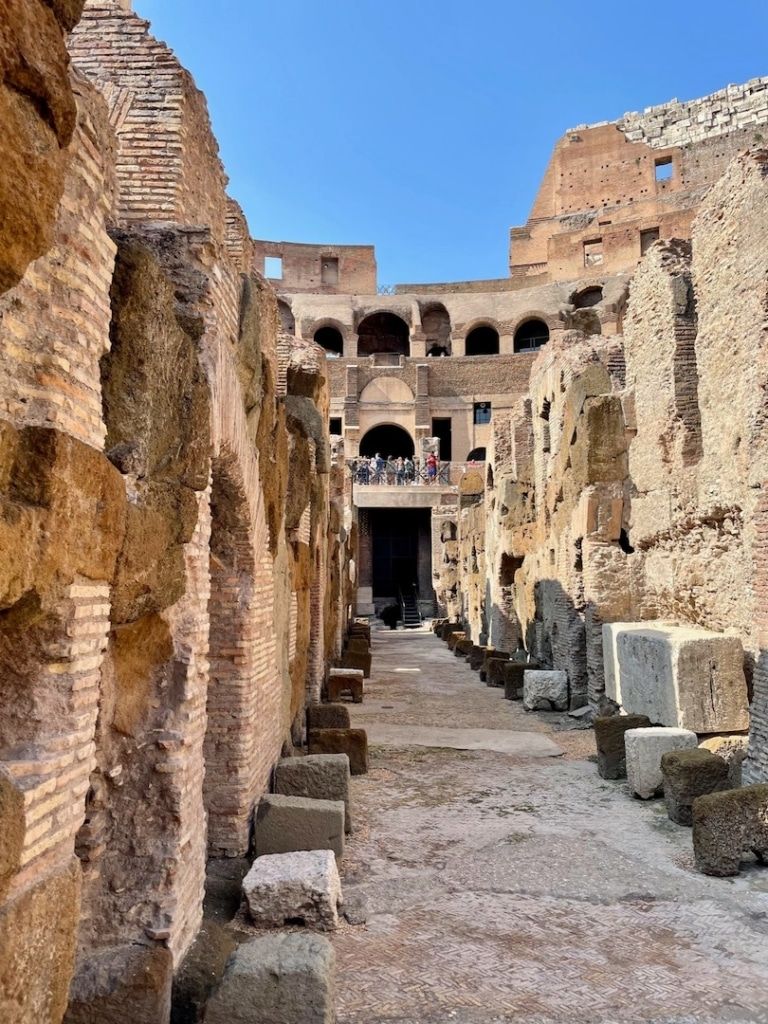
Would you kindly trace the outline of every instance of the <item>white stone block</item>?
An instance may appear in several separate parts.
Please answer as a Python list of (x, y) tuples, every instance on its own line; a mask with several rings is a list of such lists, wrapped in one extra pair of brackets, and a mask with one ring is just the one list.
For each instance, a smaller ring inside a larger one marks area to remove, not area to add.
[(662, 727), (647, 727), (627, 730), (624, 735), (627, 777), (630, 790), (643, 799), (648, 799), (660, 793), (663, 789), (663, 779), (661, 769), (661, 759), (663, 754), (672, 751), (694, 748), (698, 746), (698, 739), (695, 733), (687, 729)]
[(523, 705), (528, 710), (568, 710), (568, 680), (567, 673), (562, 671), (525, 670), (523, 677)]
[(256, 859), (241, 885), (251, 918), (255, 923), (271, 927), (281, 927), (287, 922), (301, 920), (305, 925), (323, 930), (335, 929), (338, 924), (338, 907), (341, 901), (341, 885), (334, 853), (330, 850), (314, 850), (261, 856)]
[(619, 693), (621, 706), (629, 713), (645, 714), (653, 722), (664, 726), (686, 728), (699, 733), (715, 733), (748, 729), (749, 719), (746, 683), (743, 668), (743, 651), (740, 639), (694, 627), (652, 623), (619, 627), (615, 640), (618, 681), (613, 690)]

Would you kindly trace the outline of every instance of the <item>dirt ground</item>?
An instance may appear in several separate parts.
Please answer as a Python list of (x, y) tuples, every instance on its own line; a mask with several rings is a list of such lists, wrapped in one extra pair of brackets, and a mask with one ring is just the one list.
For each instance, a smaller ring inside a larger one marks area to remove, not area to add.
[[(373, 635), (374, 665), (364, 704), (353, 708), (353, 724), (368, 728), (374, 741), (369, 774), (353, 779), (355, 830), (348, 842), (342, 879), (349, 922), (336, 934), (339, 1024), (490, 1024), (509, 1020), (526, 1024), (732, 1024), (768, 1021), (768, 870), (749, 865), (737, 880), (702, 877), (693, 867), (690, 830), (668, 822), (662, 801), (642, 802), (631, 798), (624, 783), (601, 781), (595, 768), (593, 734), (565, 715), (528, 714), (490, 687), (429, 632), (380, 632)], [(474, 745), (487, 734), (491, 748), (499, 731), (518, 733), (511, 746), (536, 755), (415, 745), (430, 741), (427, 729), (438, 729), (459, 747), (471, 729)]]

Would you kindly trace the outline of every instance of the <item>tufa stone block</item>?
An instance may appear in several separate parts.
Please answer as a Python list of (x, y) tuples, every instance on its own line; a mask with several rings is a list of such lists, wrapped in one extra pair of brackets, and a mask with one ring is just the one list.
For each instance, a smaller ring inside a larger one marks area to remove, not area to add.
[(334, 930), (338, 925), (338, 908), (341, 901), (341, 884), (334, 855), (331, 850), (311, 850), (257, 857), (243, 881), (242, 890), (250, 917), (256, 924), (275, 928), (298, 923), (323, 930)]
[(467, 657), (470, 653), (474, 645), (470, 639), (462, 639), (457, 641), (454, 648), (454, 653), (456, 657)]
[(278, 933), (258, 937), (240, 945), (230, 960), (219, 988), (207, 1006), (205, 1024), (291, 1024), (335, 1024), (334, 976), (335, 962), (333, 948), (327, 938), (314, 934)]
[(669, 819), (681, 825), (692, 826), (692, 801), (699, 796), (730, 789), (728, 765), (724, 759), (705, 749), (698, 747), (694, 749), (669, 752), (662, 755), (661, 762), (664, 795)]
[(487, 675), (488, 674), (487, 669), (489, 661), (493, 659), (509, 660), (509, 653), (500, 651), (492, 647), (486, 647), (482, 665), (480, 669), (480, 679), (484, 682), (488, 682)]
[(364, 653), (368, 653), (370, 646), (369, 642), (365, 637), (352, 635), (348, 638), (346, 650), (357, 651)]
[(757, 784), (738, 789), (705, 795), (695, 799), (693, 805), (693, 846), (696, 866), (702, 873), (721, 877), (737, 875), (745, 852), (753, 852), (762, 863), (768, 862), (768, 784)]
[(440, 638), (447, 641), (450, 635), (457, 632), (463, 632), (463, 628), (460, 624), (456, 623), (445, 622), (440, 629)]
[(661, 767), (661, 756), (668, 752), (697, 748), (698, 742), (696, 734), (686, 729), (666, 727), (644, 727), (625, 731), (624, 738), (625, 743), (627, 776), (630, 789), (634, 794), (643, 799), (649, 799), (662, 792), (663, 782)]
[(357, 669), (362, 671), (365, 678), (369, 678), (371, 669), (371, 656), (370, 651), (347, 649), (342, 656), (342, 662), (340, 667), (350, 669)]
[(597, 765), (600, 778), (614, 780), (626, 778), (625, 733), (631, 729), (637, 729), (651, 726), (650, 720), (645, 715), (618, 715), (598, 716), (594, 722), (594, 728), (597, 751)]
[(447, 645), (450, 650), (455, 650), (457, 643), (461, 640), (465, 640), (468, 635), (464, 632), (452, 632), (447, 639)]
[(550, 670), (533, 670), (526, 668), (523, 675), (523, 705), (526, 710), (568, 710), (568, 677), (566, 672)]
[(345, 807), (345, 829), (348, 834), (351, 830), (350, 797), (350, 765), (348, 756), (344, 753), (338, 754), (313, 754), (302, 757), (293, 757), (282, 759), (276, 766), (274, 780), (274, 791), (279, 794), (343, 802)]
[(172, 953), (160, 945), (146, 946), (133, 944), (106, 948), (88, 955), (79, 966), (70, 986), (70, 999), (63, 1024), (96, 1024), (109, 1021), (118, 1024), (156, 1024), (170, 1018), (173, 970)]
[(471, 669), (478, 671), (482, 668), (487, 647), (479, 645), (473, 645), (468, 657), (468, 662)]
[(351, 721), (348, 707), (343, 704), (331, 703), (315, 704), (307, 706), (307, 730), (320, 729), (346, 729), (350, 727)]
[(486, 685), (490, 687), (504, 687), (504, 674), (505, 668), (511, 663), (503, 657), (494, 657), (486, 660)]
[(368, 754), (367, 733), (362, 729), (321, 729), (310, 731), (308, 735), (308, 746), (309, 754), (346, 754), (349, 759), (351, 775), (360, 775), (368, 772)]
[(322, 800), (278, 794), (268, 794), (263, 796), (257, 808), (255, 828), (255, 849), (257, 857), (267, 854), (285, 853), (306, 850), (332, 850), (340, 860), (344, 851), (344, 803), (340, 801)]

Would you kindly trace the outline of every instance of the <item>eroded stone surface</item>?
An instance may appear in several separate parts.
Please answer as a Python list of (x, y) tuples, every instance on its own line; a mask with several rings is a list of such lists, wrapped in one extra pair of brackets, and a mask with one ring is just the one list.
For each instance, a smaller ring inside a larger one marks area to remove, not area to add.
[(566, 710), (568, 706), (568, 678), (566, 672), (525, 669), (523, 676), (523, 706), (528, 710)]
[(257, 810), (254, 839), (257, 857), (267, 854), (275, 854), (306, 850), (332, 850), (340, 861), (344, 852), (344, 803), (340, 801), (325, 800), (278, 794), (268, 794), (262, 797)]
[(258, 856), (243, 882), (243, 892), (251, 919), (257, 924), (276, 928), (286, 924), (302, 923), (307, 926), (327, 930), (335, 929), (338, 924), (338, 909), (341, 899), (341, 885), (334, 855), (330, 849)]
[(693, 749), (698, 746), (697, 735), (689, 730), (671, 727), (642, 727), (628, 730), (624, 734), (627, 777), (630, 791), (642, 799), (648, 799), (659, 794), (663, 787), (663, 777), (661, 767), (662, 756), (668, 752)]
[(274, 788), (276, 793), (280, 794), (343, 802), (345, 809), (345, 830), (349, 833), (352, 829), (352, 820), (350, 804), (350, 762), (347, 754), (312, 754), (302, 757), (285, 758), (278, 762), (274, 776)]

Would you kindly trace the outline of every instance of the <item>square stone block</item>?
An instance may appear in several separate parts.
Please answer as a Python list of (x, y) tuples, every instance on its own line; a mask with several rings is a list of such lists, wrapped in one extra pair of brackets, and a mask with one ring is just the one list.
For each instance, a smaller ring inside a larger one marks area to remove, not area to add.
[(484, 656), (480, 671), (480, 679), (484, 682), (488, 683), (488, 664), (491, 659), (505, 660), (509, 661), (509, 654), (491, 647), (486, 647)]
[(525, 670), (535, 670), (539, 669), (538, 663), (534, 661), (523, 662), (514, 660), (503, 663), (502, 674), (505, 700), (519, 700), (523, 698), (524, 674)]
[(729, 766), (724, 759), (706, 749), (699, 747), (695, 749), (669, 752), (662, 755), (661, 762), (664, 795), (669, 819), (686, 827), (692, 825), (692, 807), (694, 799), (700, 796), (725, 790), (731, 788), (729, 778)]
[(371, 655), (370, 651), (347, 649), (342, 656), (341, 667), (345, 668), (362, 670), (365, 678), (370, 678), (371, 664)]
[(617, 643), (619, 634), (627, 632), (640, 631), (653, 627), (663, 627), (668, 624), (661, 621), (655, 620), (651, 622), (623, 622), (605, 623), (602, 627), (602, 640), (605, 693), (607, 697), (618, 705), (622, 705), (620, 670), (618, 660), (618, 648)]
[(594, 728), (597, 752), (597, 764), (600, 777), (611, 780), (626, 778), (625, 734), (628, 730), (652, 726), (650, 720), (644, 715), (618, 715), (598, 716), (594, 722)]
[(351, 724), (349, 709), (345, 704), (326, 703), (324, 704), (312, 704), (307, 707), (307, 730), (320, 729), (348, 729)]
[(241, 885), (250, 917), (256, 924), (276, 928), (289, 924), (299, 923), (324, 930), (332, 930), (338, 926), (338, 907), (341, 901), (341, 883), (333, 852), (329, 850), (311, 850), (257, 857)]
[(653, 722), (669, 727), (686, 728), (698, 733), (745, 730), (749, 722), (746, 683), (743, 668), (743, 651), (740, 639), (692, 627), (647, 624), (643, 627), (619, 631), (616, 640), (620, 703), (628, 712), (644, 714)]
[(464, 632), (463, 627), (457, 623), (446, 622), (442, 625), (439, 636), (446, 641), (451, 634), (457, 632)]
[(329, 753), (334, 754), (342, 753), (348, 755), (351, 775), (358, 775), (367, 773), (368, 767), (368, 756), (367, 733), (362, 729), (322, 729), (310, 731), (308, 735), (308, 749), (310, 755), (315, 754)]
[(452, 632), (447, 639), (447, 645), (450, 650), (454, 650), (459, 641), (467, 639), (467, 634), (464, 632)]
[(370, 644), (366, 637), (353, 635), (348, 638), (346, 646), (347, 650), (359, 651), (365, 653), (369, 652)]
[(156, 945), (148, 946), (135, 944), (109, 947), (93, 952), (80, 962), (70, 987), (70, 1000), (64, 1020), (66, 1024), (92, 1024), (99, 1021), (113, 1021), (118, 1024), (155, 1024), (159, 1021), (167, 1021), (170, 1015), (173, 972), (172, 953), (167, 949)]
[(230, 960), (219, 988), (208, 1004), (205, 1019), (207, 1024), (331, 1024), (335, 1022), (334, 951), (328, 939), (317, 934), (275, 933), (255, 938), (240, 945)]
[(654, 726), (629, 730), (624, 733), (627, 776), (630, 789), (634, 794), (643, 799), (649, 799), (661, 793), (663, 786), (663, 778), (661, 768), (661, 756), (668, 752), (697, 748), (698, 740), (695, 733), (687, 729)]
[(305, 850), (332, 850), (340, 860), (344, 851), (344, 803), (340, 801), (322, 800), (278, 794), (268, 794), (263, 796), (257, 808), (255, 830), (255, 848), (257, 857), (267, 854), (284, 853)]
[(345, 829), (348, 834), (351, 830), (350, 797), (350, 770), (349, 757), (344, 753), (339, 754), (315, 754), (302, 757), (285, 758), (278, 762), (275, 770), (274, 783), (275, 792), (279, 794), (344, 802), (345, 809)]
[(525, 668), (523, 678), (523, 705), (526, 710), (568, 710), (568, 677), (566, 672), (550, 670), (533, 670)]
[(467, 657), (470, 653), (474, 645), (470, 639), (461, 639), (455, 644), (454, 651), (455, 656), (460, 657)]
[(768, 784), (759, 784), (702, 796), (695, 799), (693, 805), (693, 847), (696, 866), (703, 873), (720, 877), (738, 875), (745, 852), (753, 852), (762, 863), (768, 863)]
[(349, 693), (354, 703), (363, 703), (364, 675), (363, 670), (344, 668), (332, 668), (329, 672), (327, 688), (328, 700), (332, 702), (338, 701), (343, 693)]
[(504, 686), (505, 674), (504, 676), (505, 668), (511, 663), (505, 656), (487, 658), (485, 663), (486, 673), (486, 685), (490, 687), (496, 687), (500, 688)]
[(482, 668), (487, 647), (479, 645), (473, 645), (468, 657), (468, 662), (471, 669), (478, 671)]

